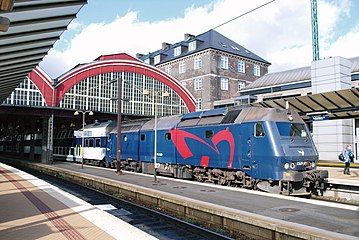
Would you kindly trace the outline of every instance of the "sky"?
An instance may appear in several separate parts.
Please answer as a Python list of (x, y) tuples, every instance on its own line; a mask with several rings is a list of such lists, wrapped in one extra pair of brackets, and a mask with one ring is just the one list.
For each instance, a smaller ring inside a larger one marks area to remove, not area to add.
[[(88, 4), (83, 7), (54, 46), (39, 65), (52, 78), (58, 77), (78, 64), (92, 61), (101, 55), (106, 54), (124, 52), (134, 56), (138, 53), (146, 54), (160, 49), (162, 42), (175, 43), (182, 41), (185, 33), (196, 35), (203, 33), (227, 21), (269, 2), (268, 4), (220, 27), (215, 30), (270, 62), (269, 73), (276, 72), (310, 65), (312, 61), (311, 11), (310, 0), (276, 0), (272, 2), (268, 0), (164, 0), (88, 0)], [(319, 53), (321, 59), (337, 56), (348, 58), (359, 56), (359, 0), (318, 0), (318, 15)]]

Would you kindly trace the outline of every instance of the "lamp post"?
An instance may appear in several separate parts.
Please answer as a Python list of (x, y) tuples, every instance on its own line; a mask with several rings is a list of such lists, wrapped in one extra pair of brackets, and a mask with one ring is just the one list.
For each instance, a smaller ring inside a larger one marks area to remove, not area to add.
[(83, 168), (84, 158), (84, 150), (83, 152), (84, 144), (84, 131), (85, 121), (85, 117), (86, 113), (89, 113), (89, 115), (93, 115), (95, 114), (91, 111), (78, 111), (78, 110), (73, 114), (76, 116), (78, 116), (81, 112), (83, 117), (82, 126), (82, 140), (81, 155), (82, 159), (81, 164), (81, 168)]
[(121, 173), (122, 175), (121, 164), (121, 137), (122, 117), (122, 106), (121, 108), (122, 102), (122, 82), (126, 82), (124, 81), (122, 81), (122, 77), (120, 75), (118, 78), (114, 79), (111, 80), (110, 83), (114, 83), (117, 82), (117, 98), (114, 98), (114, 100), (117, 99), (117, 144), (116, 163), (116, 174), (120, 175)]
[(122, 118), (122, 107), (121, 109), (122, 101), (122, 78), (120, 77), (116, 80), (118, 80), (118, 100), (117, 119), (117, 154), (116, 169), (116, 173), (118, 174), (122, 174), (121, 167), (121, 136)]
[[(160, 90), (158, 91), (153, 91), (153, 95), (154, 100), (152, 101), (154, 105), (154, 122), (155, 120), (154, 127), (154, 182), (157, 182), (156, 165), (157, 167), (157, 110), (158, 106), (157, 105), (157, 97), (159, 93), (162, 93), (162, 96), (165, 97), (169, 97), (169, 92), (166, 91), (164, 92)], [(143, 95), (148, 95), (150, 94), (150, 90), (146, 89), (143, 90)]]

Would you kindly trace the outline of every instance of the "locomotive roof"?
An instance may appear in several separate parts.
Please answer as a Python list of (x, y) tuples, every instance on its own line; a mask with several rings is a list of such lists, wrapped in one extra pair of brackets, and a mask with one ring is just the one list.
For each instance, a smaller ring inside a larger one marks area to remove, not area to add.
[[(96, 121), (94, 122), (96, 123), (88, 124), (85, 126), (85, 130), (88, 130), (94, 128), (100, 128), (115, 127), (116, 125), (116, 121), (112, 121), (110, 120), (106, 122), (100, 122)], [(81, 129), (83, 128), (79, 129), (79, 130), (83, 130)]]
[(242, 110), (238, 117), (235, 121), (235, 123), (251, 122), (258, 121), (279, 121), (277, 122), (284, 121), (282, 122), (288, 121), (288, 117), (290, 114), (293, 118), (292, 122), (303, 122), (302, 118), (300, 117), (298, 113), (292, 110), (277, 109), (271, 108), (253, 107), (243, 108)]
[[(178, 123), (179, 123), (182, 116), (180, 115), (175, 115), (173, 116), (161, 117), (157, 119), (157, 130), (161, 130), (174, 128), (177, 127)], [(154, 123), (155, 125), (154, 119), (151, 119), (151, 120), (145, 123), (141, 129), (143, 131), (153, 130), (154, 128)]]
[[(292, 110), (291, 110), (245, 106), (232, 109), (224, 108), (188, 113), (183, 115), (179, 115), (160, 117), (157, 120), (157, 130), (165, 130), (180, 127), (189, 127), (219, 124), (229, 124), (234, 123), (238, 124), (247, 122), (266, 121), (274, 121), (283, 122), (288, 121), (288, 115), (291, 115), (293, 118), (292, 122), (303, 122), (299, 114)], [(148, 120), (139, 120), (126, 122), (122, 122), (122, 132), (147, 131), (153, 130), (155, 122), (154, 119)], [(117, 133), (117, 126), (110, 132), (113, 133)]]
[[(127, 121), (123, 121), (121, 127), (121, 132), (129, 132), (138, 131), (140, 130), (144, 123), (148, 121), (148, 119), (143, 119), (141, 120)], [(110, 132), (113, 133), (117, 133), (117, 126)]]

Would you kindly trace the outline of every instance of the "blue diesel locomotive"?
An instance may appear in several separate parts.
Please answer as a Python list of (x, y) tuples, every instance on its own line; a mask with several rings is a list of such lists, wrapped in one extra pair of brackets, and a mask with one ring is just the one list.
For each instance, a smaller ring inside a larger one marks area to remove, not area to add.
[[(264, 191), (291, 195), (298, 194), (318, 193), (323, 191), (325, 187), (324, 181), (328, 176), (328, 172), (316, 170), (318, 154), (307, 127), (299, 115), (295, 112), (290, 110), (249, 107), (229, 110), (225, 108), (190, 113), (179, 116), (162, 117), (158, 119), (157, 132), (156, 173), (184, 179), (192, 179), (225, 185), (256, 189), (260, 189)], [(145, 121), (123, 122), (121, 136), (121, 165), (123, 169), (153, 174), (154, 170), (154, 119)], [(116, 161), (117, 143), (117, 129), (113, 128), (108, 137), (105, 162), (107, 166), (113, 166)]]

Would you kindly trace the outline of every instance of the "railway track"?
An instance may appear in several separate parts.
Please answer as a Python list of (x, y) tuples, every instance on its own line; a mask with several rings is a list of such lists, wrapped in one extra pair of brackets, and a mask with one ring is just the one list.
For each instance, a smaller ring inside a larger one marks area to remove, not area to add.
[[(326, 185), (326, 190), (323, 195), (323, 196), (313, 194), (309, 197), (313, 199), (320, 200), (328, 202), (332, 202), (343, 203), (356, 206), (359, 206), (359, 186), (354, 186), (347, 184), (349, 183), (331, 182), (327, 182)], [(293, 197), (302, 197), (307, 198), (308, 196), (307, 195), (301, 196), (302, 195), (298, 195)], [(88, 164), (88, 166), (99, 167), (101, 166), (99, 166)], [(161, 175), (164, 177), (169, 177), (167, 176)], [(221, 185), (215, 184), (219, 187)]]
[(312, 196), (312, 198), (319, 200), (331, 202), (336, 202), (357, 206), (359, 206), (359, 186), (355, 185), (351, 185), (347, 183), (333, 182), (329, 182), (331, 183), (327, 183), (327, 187), (325, 192), (324, 192), (323, 196)]
[[(310, 196), (306, 195), (293, 195), (293, 197), (300, 197), (307, 198), (309, 197), (313, 199), (320, 200), (328, 202), (332, 202), (343, 203), (356, 206), (359, 206), (359, 185), (351, 185), (347, 183), (333, 182), (328, 182), (324, 184), (326, 185), (326, 191), (324, 192), (323, 196), (311, 194)], [(101, 166), (99, 166), (88, 164), (88, 166), (99, 167)], [(220, 184), (212, 183), (217, 186), (221, 186)], [(167, 177), (169, 176), (161, 175), (163, 177)], [(137, 173), (140, 174), (144, 174), (142, 173)]]
[(16, 166), (16, 167), (50, 183), (51, 184), (73, 195), (78, 197), (87, 202), (100, 208), (107, 209), (107, 212), (136, 227), (146, 232), (159, 239), (169, 240), (186, 239), (190, 240), (205, 239), (250, 239), (243, 235), (239, 236), (230, 236), (230, 233), (217, 233), (197, 225), (193, 223), (189, 223), (154, 210), (147, 207), (138, 205), (126, 200), (121, 199), (90, 189), (84, 187), (58, 178), (41, 173), (31, 169)]

